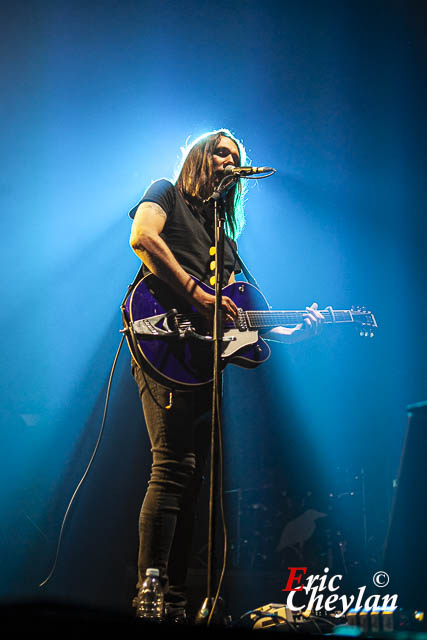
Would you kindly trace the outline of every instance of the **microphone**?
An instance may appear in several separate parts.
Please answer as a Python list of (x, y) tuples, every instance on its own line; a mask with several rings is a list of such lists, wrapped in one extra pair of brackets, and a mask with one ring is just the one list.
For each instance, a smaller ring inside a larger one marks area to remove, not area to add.
[(262, 173), (273, 172), (273, 174), (276, 170), (270, 167), (265, 167), (243, 166), (238, 166), (236, 167), (232, 165), (225, 166), (224, 173), (226, 175), (233, 175), (245, 177), (246, 176)]

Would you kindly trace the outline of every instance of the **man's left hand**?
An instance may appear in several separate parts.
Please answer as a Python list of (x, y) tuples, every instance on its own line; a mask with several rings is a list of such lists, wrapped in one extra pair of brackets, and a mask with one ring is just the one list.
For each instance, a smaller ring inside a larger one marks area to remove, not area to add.
[(324, 318), (318, 310), (318, 305), (315, 301), (310, 307), (306, 307), (307, 314), (304, 319), (304, 325), (296, 325), (299, 327), (303, 328), (305, 332), (311, 334), (306, 337), (311, 337), (311, 335), (318, 335), (322, 329), (322, 325)]
[(289, 344), (297, 343), (318, 335), (321, 331), (324, 318), (318, 310), (318, 304), (314, 302), (310, 307), (306, 307), (306, 314), (304, 314), (304, 322), (299, 324), (294, 327), (277, 327), (269, 331), (268, 334), (262, 335), (263, 338), (282, 342)]

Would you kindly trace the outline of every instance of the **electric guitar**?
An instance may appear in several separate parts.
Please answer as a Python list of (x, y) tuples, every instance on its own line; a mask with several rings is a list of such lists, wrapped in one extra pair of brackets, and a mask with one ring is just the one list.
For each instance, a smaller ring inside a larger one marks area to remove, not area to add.
[[(150, 273), (140, 281), (127, 299), (123, 308), (124, 332), (131, 352), (135, 359), (142, 364), (149, 374), (159, 382), (173, 388), (187, 390), (209, 384), (212, 380), (213, 343), (209, 322), (165, 283)], [(266, 361), (270, 355), (270, 349), (259, 333), (278, 326), (292, 326), (304, 322), (305, 311), (271, 311), (263, 294), (254, 286), (246, 282), (239, 281), (228, 285), (223, 290), (223, 294), (231, 298), (238, 308), (238, 318), (233, 321), (225, 320), (221, 354), (223, 367), (229, 362), (247, 368), (254, 368)], [(354, 323), (359, 329), (361, 335), (372, 337), (377, 324), (372, 313), (363, 309), (337, 310), (328, 307), (321, 311), (326, 323)], [(213, 289), (194, 278), (197, 284), (213, 296)]]

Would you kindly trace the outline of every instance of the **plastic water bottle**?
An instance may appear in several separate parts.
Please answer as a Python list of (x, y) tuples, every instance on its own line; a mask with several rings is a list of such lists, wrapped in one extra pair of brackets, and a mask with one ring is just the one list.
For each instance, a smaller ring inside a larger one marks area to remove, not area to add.
[(137, 610), (137, 616), (146, 620), (161, 621), (164, 615), (164, 596), (162, 587), (159, 578), (159, 569), (153, 568), (148, 568), (146, 571), (146, 577), (139, 595), (139, 600)]

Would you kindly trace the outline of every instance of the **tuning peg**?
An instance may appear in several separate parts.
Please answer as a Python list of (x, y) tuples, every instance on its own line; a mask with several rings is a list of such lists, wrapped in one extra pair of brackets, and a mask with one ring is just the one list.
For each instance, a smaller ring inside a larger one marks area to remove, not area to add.
[(370, 330), (362, 329), (359, 331), (359, 335), (362, 337), (368, 338), (372, 338), (374, 337), (374, 333), (372, 329)]

